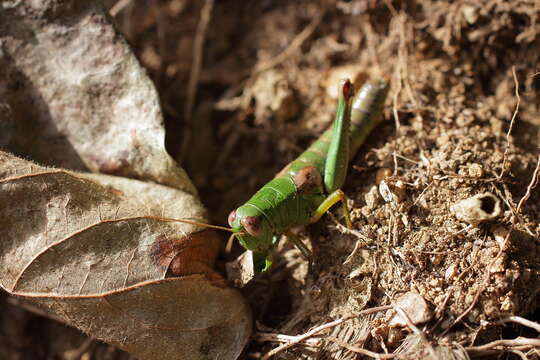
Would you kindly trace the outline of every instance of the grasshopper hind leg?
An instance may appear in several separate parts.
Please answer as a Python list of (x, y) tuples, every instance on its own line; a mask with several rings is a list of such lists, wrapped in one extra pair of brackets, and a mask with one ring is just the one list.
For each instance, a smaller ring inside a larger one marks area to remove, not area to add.
[(347, 202), (347, 198), (344, 193), (340, 189), (344, 184), (347, 173), (348, 164), (350, 159), (350, 129), (351, 101), (354, 91), (353, 86), (348, 79), (340, 83), (340, 91), (338, 102), (338, 107), (332, 131), (332, 135), (325, 161), (324, 174), (324, 186), (329, 196), (319, 205), (310, 221), (314, 222), (318, 221), (322, 215), (328, 211), (338, 201), (342, 202), (345, 219), (348, 228), (352, 228)]
[(342, 190), (338, 189), (331, 193), (318, 207), (315, 211), (314, 214), (310, 220), (311, 223), (316, 222), (335, 204), (341, 201), (346, 224), (349, 229), (352, 229), (352, 222), (351, 222), (349, 209), (347, 203), (347, 198)]

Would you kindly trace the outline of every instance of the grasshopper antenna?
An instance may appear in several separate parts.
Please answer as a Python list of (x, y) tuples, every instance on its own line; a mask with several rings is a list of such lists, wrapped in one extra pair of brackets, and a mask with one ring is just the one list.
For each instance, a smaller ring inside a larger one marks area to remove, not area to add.
[(233, 232), (234, 231), (230, 228), (216, 225), (212, 225), (200, 222), (190, 220), (180, 219), (170, 218), (166, 218), (150, 216), (146, 216), (145, 218), (152, 218), (163, 221), (170, 222), (178, 222), (197, 226), (216, 229), (225, 231), (229, 232)]

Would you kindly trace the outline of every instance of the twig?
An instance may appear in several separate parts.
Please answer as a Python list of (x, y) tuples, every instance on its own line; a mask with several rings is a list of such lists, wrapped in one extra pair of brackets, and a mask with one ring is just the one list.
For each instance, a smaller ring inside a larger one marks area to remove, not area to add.
[(411, 207), (417, 204), (421, 199), (427, 191), (434, 183), (434, 181), (431, 181), (422, 191), (415, 200), (412, 204)]
[[(258, 332), (253, 335), (252, 340), (260, 342), (270, 342), (287, 343), (296, 340), (296, 336), (284, 335), (285, 334), (269, 333)], [(299, 343), (305, 345), (314, 347), (319, 345), (322, 339), (318, 338), (311, 338), (305, 340)]]
[(392, 155), (396, 157), (404, 160), (416, 165), (418, 165), (421, 163), (418, 161), (416, 161), (407, 157), (404, 156), (394, 151), (393, 150)]
[(345, 265), (351, 262), (360, 247), (360, 241), (357, 240), (353, 249), (352, 252), (351, 252), (343, 263), (343, 265)]
[(489, 343), (483, 345), (466, 347), (464, 349), (471, 355), (481, 355), (488, 351), (493, 350), (497, 350), (501, 351), (506, 350), (510, 351), (515, 350), (523, 350), (540, 347), (540, 339), (534, 338), (529, 338), (519, 337), (514, 339), (506, 339), (493, 341)]
[(282, 52), (274, 57), (270, 59), (257, 64), (253, 72), (252, 76), (258, 74), (274, 67), (282, 62), (292, 55), (312, 34), (319, 24), (322, 19), (324, 15), (324, 11), (317, 13), (317, 14), (307, 26), (297, 35), (286, 49)]
[(109, 10), (109, 14), (113, 17), (114, 17), (131, 3), (132, 0), (120, 0), (115, 3), (115, 5)]
[(512, 73), (514, 81), (515, 87), (515, 95), (517, 99), (516, 107), (512, 117), (510, 123), (508, 131), (506, 135), (506, 147), (503, 156), (503, 160), (501, 172), (498, 178), (501, 179), (504, 174), (507, 160), (507, 154), (509, 150), (510, 146), (510, 137), (514, 124), (516, 118), (518, 113), (521, 99), (519, 93), (519, 84), (516, 73), (515, 64), (512, 68)]
[(393, 161), (394, 165), (393, 176), (397, 176), (398, 174), (398, 163), (396, 153), (394, 150), (392, 153)]
[(521, 209), (524, 204), (528, 199), (530, 196), (533, 189), (537, 186), (539, 178), (540, 166), (540, 152), (539, 154), (537, 164), (532, 177), (531, 181), (528, 186), (526, 192), (522, 198), (520, 200), (517, 206), (516, 213), (518, 213)]
[(495, 324), (502, 324), (510, 322), (519, 324), (533, 329), (539, 333), (540, 333), (540, 324), (537, 323), (527, 319), (517, 316), (510, 316), (503, 318), (495, 322)]
[(193, 57), (193, 61), (191, 69), (187, 92), (187, 96), (186, 105), (184, 111), (185, 120), (189, 121), (192, 113), (199, 77), (203, 59), (203, 50), (205, 37), (208, 25), (210, 21), (214, 4), (214, 0), (206, 0), (201, 11), (201, 15), (194, 41)]
[(461, 234), (469, 230), (473, 227), (472, 225), (468, 225), (466, 226), (460, 230), (449, 235), (444, 238), (443, 241), (445, 241), (451, 239), (451, 238)]
[(201, 13), (194, 41), (193, 59), (187, 91), (187, 96), (184, 111), (184, 118), (188, 125), (185, 130), (185, 134), (180, 153), (180, 159), (183, 159), (190, 143), (192, 132), (191, 126), (192, 121), (191, 120), (197, 89), (203, 58), (204, 40), (211, 17), (214, 4), (214, 0), (205, 0)]
[(278, 353), (287, 349), (307, 339), (324, 330), (334, 327), (343, 323), (349, 320), (359, 317), (359, 316), (387, 310), (392, 308), (392, 306), (388, 305), (386, 306), (381, 306), (368, 309), (362, 311), (357, 314), (346, 316), (328, 323), (318, 326), (305, 333), (301, 335), (296, 336), (289, 342), (279, 346), (273, 349), (263, 356), (260, 360), (267, 360)]
[(513, 349), (515, 350), (510, 350), (510, 352), (511, 352), (518, 355), (520, 358), (520, 359), (524, 360), (528, 360), (528, 358), (522, 351), (518, 350)]
[(365, 242), (369, 242), (372, 240), (371, 239), (360, 231), (354, 229), (350, 229), (345, 226), (334, 219), (334, 223), (337, 229), (341, 232), (348, 235), (353, 235), (357, 237)]
[(464, 346), (459, 343), (454, 343), (456, 344), (453, 344), (455, 348), (459, 349), (460, 353), (460, 355), (463, 355), (465, 360), (471, 360), (470, 356), (469, 356), (464, 347)]
[(326, 339), (335, 343), (345, 348), (350, 351), (364, 355), (376, 359), (392, 359), (407, 355), (407, 353), (399, 353), (386, 354), (376, 353), (363, 348), (351, 345), (342, 340), (335, 337), (329, 336)]

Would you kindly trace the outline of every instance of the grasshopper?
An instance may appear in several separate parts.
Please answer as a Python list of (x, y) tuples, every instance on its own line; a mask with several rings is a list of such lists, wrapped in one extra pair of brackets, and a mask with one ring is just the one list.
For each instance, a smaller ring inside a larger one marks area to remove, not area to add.
[(231, 212), (228, 218), (228, 222), (233, 234), (244, 248), (253, 252), (253, 261), (256, 272), (266, 271), (271, 265), (271, 252), (282, 234), (286, 235), (311, 263), (311, 253), (299, 238), (290, 231), (291, 228), (316, 222), (337, 202), (341, 202), (347, 226), (352, 228), (346, 197), (341, 189), (347, 174), (348, 163), (381, 117), (385, 99), (388, 92), (388, 82), (384, 80), (372, 80), (365, 83), (355, 96), (353, 84), (348, 80), (341, 80), (339, 87), (338, 105), (333, 127), (327, 131), (294, 161), (289, 164), (272, 180), (265, 185), (244, 204)]

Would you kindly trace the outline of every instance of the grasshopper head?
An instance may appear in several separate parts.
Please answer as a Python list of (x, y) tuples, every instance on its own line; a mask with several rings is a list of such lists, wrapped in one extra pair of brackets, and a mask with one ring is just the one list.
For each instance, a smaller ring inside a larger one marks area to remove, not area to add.
[(231, 212), (228, 219), (229, 224), (242, 246), (248, 250), (258, 253), (268, 253), (274, 245), (273, 237), (274, 239), (273, 229), (265, 216), (256, 209), (252, 207), (244, 205)]

